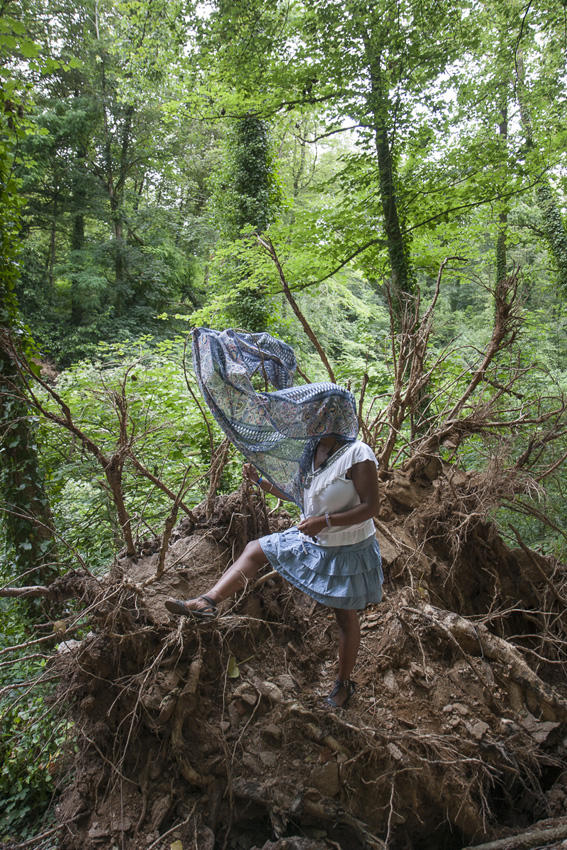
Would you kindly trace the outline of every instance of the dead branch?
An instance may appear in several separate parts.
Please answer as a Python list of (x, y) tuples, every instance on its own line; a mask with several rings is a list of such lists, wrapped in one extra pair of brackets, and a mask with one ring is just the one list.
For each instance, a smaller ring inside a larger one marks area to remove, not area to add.
[(214, 508), (214, 499), (225, 467), (228, 460), (231, 444), (229, 439), (225, 437), (220, 444), (218, 448), (212, 455), (210, 471), (210, 483), (206, 503), (207, 518), (211, 518)]
[[(23, 649), (27, 649), (28, 647), (54, 640), (54, 639), (62, 641), (62, 634), (53, 632), (54, 633), (32, 640), (15, 645), (5, 647), (0, 650), (0, 656), (6, 655), (12, 652), (19, 651)], [(79, 627), (77, 626), (74, 627), (67, 627), (65, 630), (65, 636)]]
[[(45, 381), (31, 369), (25, 360), (18, 356), (17, 351), (10, 337), (5, 334), (0, 339), (1, 343), (17, 365), (29, 402), (40, 415), (71, 433), (98, 462), (103, 471), (111, 497), (116, 508), (119, 522), (129, 556), (135, 556), (135, 548), (130, 517), (126, 507), (123, 492), (123, 474), (126, 461), (130, 461), (135, 470), (150, 481), (170, 498), (177, 507), (173, 509), (176, 513), (180, 507), (193, 521), (195, 519), (192, 509), (156, 475), (149, 471), (133, 452), (134, 431), (129, 435), (129, 402), (126, 390), (128, 376), (133, 366), (127, 368), (120, 386), (120, 392), (116, 392), (105, 386), (106, 395), (110, 398), (117, 417), (119, 434), (117, 448), (109, 455), (74, 422), (70, 409), (56, 389)], [(54, 412), (47, 407), (34, 389), (35, 384), (39, 385), (58, 406), (60, 413)], [(212, 433), (206, 416), (190, 386), (186, 375), (186, 383), (204, 418), (212, 440)], [(12, 386), (12, 392), (20, 394), (18, 387)], [(187, 475), (188, 469), (185, 474), (184, 483)]]
[[(130, 448), (128, 451), (128, 457), (131, 461), (134, 467), (139, 473), (150, 481), (170, 498), (176, 504), (178, 509), (181, 508), (189, 518), (195, 521), (195, 517), (192, 510), (160, 479), (149, 471), (135, 456)], [(187, 476), (188, 469), (185, 474)]]
[[(182, 482), (170, 513), (166, 520), (162, 537), (158, 566), (156, 573), (156, 580), (161, 579), (164, 571), (165, 563), (165, 559), (169, 545), (169, 541), (174, 527), (177, 520), (178, 510), (182, 503), (182, 496), (186, 488), (186, 481), (189, 469), (186, 469)], [(196, 522), (194, 514), (190, 511), (190, 517)]]
[[(522, 322), (522, 303), (519, 293), (519, 273), (500, 281), (494, 293), (495, 305), (495, 317), (490, 341), (468, 384), (451, 407), (438, 416), (431, 416), (425, 424), (429, 426), (429, 433), (411, 443), (411, 458), (406, 467), (412, 475), (418, 474), (426, 459), (438, 450), (441, 444), (448, 442), (458, 445), (463, 438), (471, 434), (540, 426), (547, 422), (552, 424), (543, 434), (536, 433), (531, 437), (525, 450), (515, 463), (514, 469), (525, 467), (530, 460), (532, 465), (539, 460), (547, 446), (563, 436), (563, 428), (559, 427), (567, 407), (561, 394), (551, 410), (545, 408), (544, 399), (540, 398), (528, 404), (520, 396), (518, 406), (503, 410), (497, 409), (504, 395), (515, 395), (513, 388), (529, 370), (518, 361), (510, 366), (510, 375), (506, 383), (498, 382), (497, 392), (490, 395), (484, 400), (480, 397), (466, 416), (462, 415), (466, 407), (470, 405), (474, 394), (487, 380), (487, 371), (497, 355), (511, 348), (518, 336)], [(542, 473), (543, 477), (554, 472), (566, 456), (562, 453), (559, 459), (553, 463)], [(537, 449), (540, 454), (532, 457)], [(498, 410), (498, 417), (493, 415)]]
[(198, 801), (196, 801), (193, 806), (188, 816), (181, 822), (176, 824), (161, 835), (153, 843), (148, 846), (147, 850), (152, 850), (160, 844), (172, 833), (180, 829), (188, 823), (194, 815), (197, 805)]
[[(429, 415), (426, 420), (423, 415), (432, 401), (421, 411), (417, 428), (423, 433), (424, 427), (429, 428), (425, 436), (412, 436), (407, 446), (410, 458), (406, 467), (412, 477), (416, 476), (443, 442), (452, 441), (458, 445), (463, 437), (500, 428), (522, 427), (555, 420), (564, 413), (565, 405), (563, 401), (553, 411), (525, 409), (523, 399), (519, 399), (519, 411), (499, 411), (499, 417), (493, 415), (504, 396), (512, 394), (514, 387), (527, 370), (518, 363), (512, 367), (509, 379), (503, 383), (499, 381), (497, 391), (485, 399), (478, 399), (469, 413), (463, 417), (463, 413), (485, 380), (489, 368), (497, 356), (510, 349), (517, 339), (523, 320), (519, 272), (499, 282), (494, 292), (495, 314), (491, 338), (466, 386), (448, 408), (439, 415)], [(413, 417), (437, 363), (426, 369), (425, 360), (431, 327), (431, 318), (435, 299), (420, 320), (418, 298), (411, 316), (408, 304), (404, 310), (401, 331), (397, 338), (397, 356), (394, 362), (394, 392), (386, 410), (389, 432), (380, 458), (384, 467), (389, 463), (395, 443), (408, 416)], [(557, 438), (557, 429), (552, 426), (549, 434), (538, 440)], [(437, 280), (437, 294), (443, 264)], [(517, 463), (525, 463), (526, 458), (522, 457)], [(550, 474), (557, 466), (553, 465), (549, 469)]]
[(565, 607), (567, 602), (559, 593), (555, 585), (544, 571), (538, 562), (531, 549), (525, 544), (520, 535), (518, 530), (510, 523), (508, 527), (512, 530), (521, 549), (525, 552), (531, 563), (541, 578), (549, 588), (553, 597), (561, 606)]
[(494, 292), (495, 306), (495, 316), (491, 338), (486, 350), (483, 360), (471, 379), (470, 383), (447, 416), (448, 419), (453, 419), (458, 415), (483, 379), (490, 364), (496, 355), (512, 345), (517, 338), (522, 322), (521, 310), (522, 302), (519, 295), (520, 275), (516, 272), (508, 277), (500, 279)]
[[(47, 654), (39, 653), (33, 653), (28, 655), (18, 657), (18, 663), (21, 663), (37, 659), (46, 660), (44, 661), (50, 660), (52, 656)], [(6, 661), (0, 662), (0, 669), (8, 667), (12, 667), (14, 664), (14, 659), (10, 659)]]
[(294, 298), (286, 279), (282, 267), (275, 249), (270, 239), (265, 236), (260, 237), (257, 233), (256, 238), (258, 242), (266, 251), (276, 266), (284, 294), (294, 313), (300, 322), (306, 334), (314, 346), (329, 375), (331, 382), (336, 383), (335, 375), (326, 355), (313, 330)]
[(28, 688), (26, 695), (38, 686), (36, 685), (50, 683), (59, 679), (58, 675), (48, 676), (45, 674), (40, 675), (35, 679), (26, 680), (22, 682), (14, 682), (0, 689), (0, 698), (12, 691), (22, 688)]
[(536, 518), (545, 525), (552, 529), (562, 536), (567, 542), (567, 532), (551, 520), (545, 513), (534, 506), (526, 503), (519, 499), (509, 499), (504, 502), (509, 510), (527, 516), (532, 516)]
[[(432, 326), (433, 310), (438, 299), (443, 272), (449, 260), (462, 260), (458, 257), (447, 257), (440, 266), (435, 289), (431, 302), (424, 314), (420, 317), (420, 292), (413, 297), (407, 295), (402, 299), (400, 293), (394, 293), (391, 284), (385, 285), (389, 306), (391, 333), (393, 376), (394, 385), (388, 405), (378, 418), (387, 420), (388, 432), (379, 456), (380, 467), (388, 470), (391, 457), (404, 423), (409, 415), (411, 416), (422, 398), (424, 390), (430, 380), (434, 367), (424, 368)], [(401, 314), (394, 307), (394, 300), (402, 305)]]
[(179, 505), (178, 501), (173, 507), (165, 522), (164, 529), (162, 536), (158, 565), (155, 577), (157, 581), (162, 578), (165, 566), (165, 559), (169, 546), (169, 541), (177, 519)]
[[(92, 575), (84, 559), (78, 550), (69, 544), (67, 540), (54, 527), (51, 531), (52, 536), (56, 539), (59, 545), (63, 545), (81, 565), (81, 569)], [(31, 514), (21, 510), (15, 510), (4, 505), (0, 504), (0, 512), (8, 513), (14, 516), (32, 520), (38, 526), (49, 527), (43, 523)], [(48, 565), (47, 563), (45, 566), (59, 566), (59, 562), (53, 562)], [(22, 579), (26, 574), (16, 577)]]
[(58, 599), (60, 598), (52, 588), (44, 586), (30, 586), (21, 588), (9, 587), (0, 589), (0, 597), (11, 598), (38, 598), (42, 597), (50, 599)]
[(84, 817), (83, 812), (67, 820), (56, 826), (49, 829), (35, 837), (21, 843), (10, 845), (10, 850), (24, 850), (33, 847), (66, 827), (70, 824), (74, 823)]

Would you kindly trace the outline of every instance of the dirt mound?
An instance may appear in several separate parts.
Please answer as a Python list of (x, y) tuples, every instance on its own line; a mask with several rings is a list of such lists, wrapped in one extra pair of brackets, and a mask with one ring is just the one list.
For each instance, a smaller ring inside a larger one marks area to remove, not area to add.
[[(450, 850), (520, 832), (539, 819), (567, 817), (567, 794), (564, 770), (567, 705), (562, 693), (566, 568), (523, 547), (509, 549), (481, 514), (456, 533), (456, 514), (446, 506), (472, 499), (480, 482), (457, 478), (450, 470), (433, 482), (398, 474), (386, 482), (377, 532), (383, 553), (387, 583), (385, 600), (362, 613), (363, 640), (356, 675), (358, 686), (347, 711), (329, 712), (319, 706), (318, 695), (327, 693), (336, 673), (336, 634), (333, 614), (271, 574), (266, 574), (212, 624), (170, 618), (162, 604), (166, 596), (187, 597), (203, 592), (251, 537), (289, 525), (286, 514), (269, 517), (264, 502), (243, 492), (216, 499), (212, 513), (203, 508), (173, 531), (165, 559), (161, 540), (146, 541), (137, 559), (122, 558), (91, 603), (92, 634), (80, 642), (62, 644), (59, 658), (60, 688), (75, 724), (75, 744), (58, 809), (62, 850), (169, 848), (297, 850), (382, 848)], [(540, 831), (565, 828), (564, 821), (542, 822)], [(162, 557), (163, 575), (155, 579)]]

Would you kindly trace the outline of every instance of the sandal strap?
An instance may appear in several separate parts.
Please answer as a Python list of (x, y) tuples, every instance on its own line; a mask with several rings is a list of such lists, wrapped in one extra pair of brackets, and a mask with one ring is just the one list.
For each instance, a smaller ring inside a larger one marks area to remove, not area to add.
[(214, 600), (213, 600), (209, 597), (205, 595), (202, 595), (197, 598), (205, 600), (211, 608), (216, 611), (217, 610), (217, 606)]
[[(330, 694), (324, 699), (324, 704), (332, 708), (343, 708), (354, 693), (356, 689), (356, 683), (350, 679), (342, 680), (337, 678), (335, 681), (334, 686)], [(341, 687), (345, 687), (347, 690), (347, 695), (341, 706), (334, 699)]]
[(331, 700), (338, 692), (341, 687), (347, 688), (347, 699), (354, 693), (356, 686), (354, 682), (350, 679), (344, 680), (337, 678), (334, 683), (334, 686), (329, 697)]

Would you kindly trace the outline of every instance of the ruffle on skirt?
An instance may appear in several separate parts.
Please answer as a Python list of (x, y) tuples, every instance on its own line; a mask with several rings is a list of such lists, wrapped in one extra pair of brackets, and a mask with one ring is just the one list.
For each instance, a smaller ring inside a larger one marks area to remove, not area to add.
[(264, 536), (258, 541), (271, 566), (292, 584), (310, 596), (328, 607), (355, 610), (364, 608), (367, 604), (381, 601), (383, 577), (379, 547), (375, 535), (352, 545), (340, 546), (321, 546), (301, 539), (296, 527), (283, 532)]

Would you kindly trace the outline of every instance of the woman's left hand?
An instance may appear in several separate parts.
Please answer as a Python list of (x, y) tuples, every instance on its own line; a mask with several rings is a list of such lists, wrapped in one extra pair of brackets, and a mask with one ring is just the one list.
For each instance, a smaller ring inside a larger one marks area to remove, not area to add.
[(259, 474), (256, 468), (250, 463), (245, 463), (242, 468), (242, 472), (244, 477), (256, 484), (258, 484), (259, 478)]
[(325, 516), (310, 516), (302, 519), (297, 525), (298, 530), (311, 537), (315, 537), (319, 533), (325, 528), (327, 527), (327, 524)]

